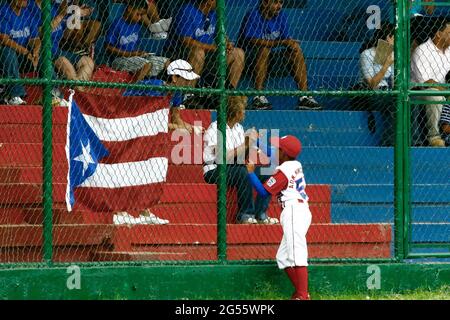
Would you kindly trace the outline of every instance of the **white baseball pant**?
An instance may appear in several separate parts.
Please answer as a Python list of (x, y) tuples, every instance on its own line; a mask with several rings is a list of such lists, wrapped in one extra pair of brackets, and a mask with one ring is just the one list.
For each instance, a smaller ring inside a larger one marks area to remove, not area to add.
[(311, 212), (307, 203), (298, 202), (298, 200), (289, 200), (284, 202), (284, 208), (281, 214), (280, 222), (283, 229), (283, 237), (276, 256), (277, 264), (280, 269), (284, 269), (288, 267), (301, 266), (308, 266), (308, 255), (306, 237), (312, 218)]

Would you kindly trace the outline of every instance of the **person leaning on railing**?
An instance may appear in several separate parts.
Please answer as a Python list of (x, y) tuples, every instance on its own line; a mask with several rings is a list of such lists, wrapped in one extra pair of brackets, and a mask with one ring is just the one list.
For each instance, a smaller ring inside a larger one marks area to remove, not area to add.
[[(448, 89), (438, 84), (445, 84), (446, 76), (450, 69), (450, 25), (445, 17), (440, 17), (435, 19), (435, 28), (430, 39), (416, 48), (411, 57), (411, 81), (415, 83), (435, 85), (432, 87), (426, 87), (425, 89), (442, 91)], [(440, 137), (439, 122), (442, 110), (442, 104), (436, 104), (436, 102), (441, 102), (445, 101), (445, 96), (428, 96), (420, 98), (431, 103), (425, 106), (426, 114), (426, 125), (427, 137), (429, 145), (435, 147), (444, 147), (446, 142)]]
[[(376, 30), (372, 38), (367, 42), (363, 44), (360, 50), (360, 59), (359, 63), (360, 75), (360, 89), (373, 90), (388, 90), (392, 89), (394, 72), (393, 67), (394, 57), (394, 53), (388, 55), (385, 61), (381, 64), (375, 62), (377, 43), (381, 40), (388, 42), (392, 47), (394, 44), (394, 38), (395, 30), (393, 25), (389, 23), (383, 23), (380, 29)], [(394, 142), (394, 117), (396, 105), (395, 99), (389, 96), (383, 96), (375, 95), (362, 100), (365, 104), (363, 108), (368, 111), (377, 111), (381, 113), (383, 120), (383, 134), (381, 140), (381, 146), (392, 146)]]

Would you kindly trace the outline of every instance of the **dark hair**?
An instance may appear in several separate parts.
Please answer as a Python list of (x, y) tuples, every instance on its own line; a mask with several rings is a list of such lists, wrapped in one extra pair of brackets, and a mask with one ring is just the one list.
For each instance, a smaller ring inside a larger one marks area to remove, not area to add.
[(381, 39), (385, 40), (388, 36), (393, 36), (395, 32), (395, 28), (394, 25), (388, 22), (383, 22), (380, 27), (380, 28), (375, 31), (371, 39), (363, 44), (360, 49), (360, 53), (361, 53), (366, 50), (377, 46), (378, 40)]
[(433, 38), (436, 36), (437, 32), (442, 31), (444, 30), (449, 22), (449, 20), (445, 17), (441, 17), (443, 16), (439, 17), (433, 18), (432, 22), (432, 26), (430, 32), (430, 37)]
[(133, 0), (127, 4), (127, 9), (130, 10), (135, 10), (146, 9), (147, 7), (148, 6), (146, 1), (144, 0)]

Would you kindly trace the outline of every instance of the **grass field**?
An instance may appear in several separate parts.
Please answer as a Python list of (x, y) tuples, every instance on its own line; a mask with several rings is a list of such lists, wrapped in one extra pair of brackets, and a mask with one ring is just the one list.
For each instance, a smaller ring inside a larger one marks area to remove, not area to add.
[[(311, 296), (312, 300), (450, 300), (450, 285), (448, 286), (444, 286), (436, 290), (430, 290), (424, 289), (409, 291), (402, 293), (391, 293), (372, 291), (363, 293), (349, 294), (324, 294), (311, 292)], [(261, 291), (261, 295), (254, 297), (249, 297), (249, 299), (264, 300), (283, 300), (289, 298), (280, 294), (267, 291), (270, 288), (266, 288), (266, 290)]]

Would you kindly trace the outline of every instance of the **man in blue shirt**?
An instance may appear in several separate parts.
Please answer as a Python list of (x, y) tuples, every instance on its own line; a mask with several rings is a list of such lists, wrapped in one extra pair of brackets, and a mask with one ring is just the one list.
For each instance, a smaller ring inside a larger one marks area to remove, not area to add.
[[(288, 65), (291, 72), (298, 86), (299, 90), (307, 91), (307, 71), (304, 57), (301, 49), (296, 40), (292, 39), (289, 32), (289, 28), (287, 16), (282, 12), (283, 0), (261, 0), (259, 6), (249, 11), (244, 18), (241, 26), (238, 43), (245, 50), (248, 70), (254, 70), (255, 89), (262, 90), (267, 77), (269, 65), (273, 67), (275, 62), (282, 61), (284, 65)], [(321, 106), (311, 97), (304, 96), (299, 99), (297, 109), (321, 109)], [(253, 100), (253, 106), (257, 109), (270, 109), (271, 105), (265, 96), (256, 96)]]
[(139, 49), (141, 38), (142, 18), (146, 13), (146, 5), (145, 1), (138, 1), (132, 5), (127, 5), (122, 17), (112, 23), (107, 33), (106, 40), (106, 50), (113, 69), (122, 71), (126, 71), (135, 74), (136, 82), (144, 79), (147, 75), (151, 75), (155, 76), (164, 69), (169, 59), (162, 57), (155, 57), (146, 52)]
[[(3, 77), (16, 79), (20, 78), (20, 72), (36, 71), (38, 66), (40, 48), (41, 44), (39, 39), (38, 28), (34, 23), (30, 12), (27, 8), (27, 0), (11, 0), (9, 4), (5, 4), (0, 7), (0, 16), (1, 20), (0, 27), (0, 71)], [(19, 84), (5, 86), (6, 96), (5, 100), (6, 104), (16, 105), (27, 104), (22, 98), (26, 95), (24, 87)]]
[[(197, 74), (202, 75), (204, 70), (215, 70), (211, 73), (215, 74), (217, 68), (215, 68), (217, 59), (215, 54), (217, 50), (217, 46), (215, 40), (217, 34), (216, 25), (217, 21), (216, 8), (216, 0), (191, 0), (189, 3), (182, 6), (172, 23), (169, 33), (169, 37), (166, 43), (166, 50), (167, 54), (172, 60), (181, 59), (189, 61)], [(236, 89), (241, 77), (244, 66), (244, 59), (245, 55), (242, 49), (234, 47), (232, 43), (228, 41), (227, 48), (228, 80), (231, 87)]]

